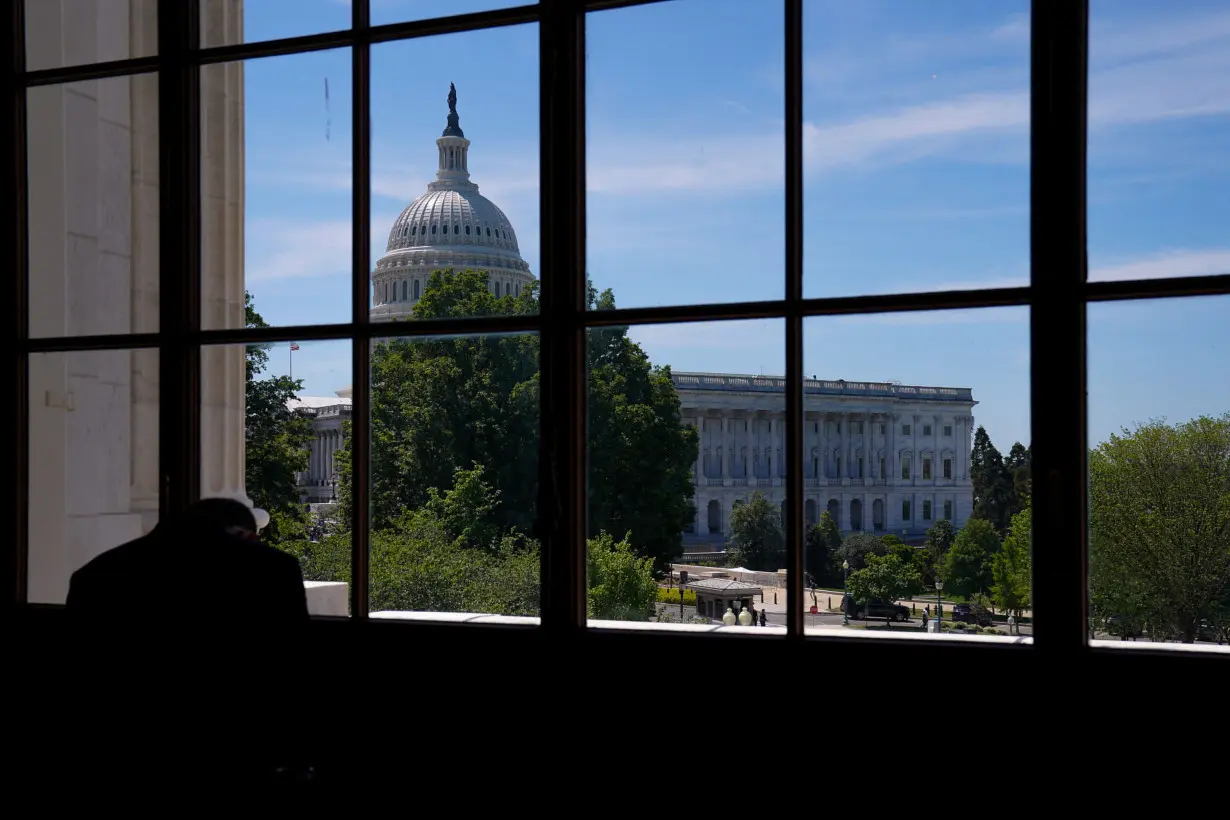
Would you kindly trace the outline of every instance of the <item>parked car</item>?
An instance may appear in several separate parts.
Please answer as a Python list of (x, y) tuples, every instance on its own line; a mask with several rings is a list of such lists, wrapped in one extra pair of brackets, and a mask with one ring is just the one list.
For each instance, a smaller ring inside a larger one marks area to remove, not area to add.
[(989, 626), (992, 622), (988, 614), (984, 611), (978, 613), (969, 603), (959, 603), (954, 605), (951, 617), (952, 620), (982, 626)]
[(909, 620), (911, 614), (909, 607), (877, 599), (872, 599), (865, 603), (856, 603), (848, 596), (843, 602), (843, 607), (853, 619), (882, 619), (903, 622)]

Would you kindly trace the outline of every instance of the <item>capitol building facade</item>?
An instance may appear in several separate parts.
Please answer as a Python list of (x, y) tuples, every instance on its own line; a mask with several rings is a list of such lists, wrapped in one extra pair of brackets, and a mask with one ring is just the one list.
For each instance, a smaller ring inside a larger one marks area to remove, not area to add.
[[(812, 379), (804, 381), (805, 520), (813, 524), (827, 510), (843, 531), (891, 532), (915, 541), (941, 517), (961, 527), (973, 512), (969, 461), (974, 427), (972, 390), (965, 388)], [(473, 269), (489, 271), (489, 287), (496, 296), (515, 295), (534, 278), (520, 254), (515, 231), (505, 214), (471, 182), (468, 167), (470, 142), (459, 127), (455, 92), (450, 89), (448, 124), (438, 142), (438, 171), (426, 192), (406, 207), (392, 225), (386, 251), (372, 270), (372, 320), (409, 320), (433, 270)], [(694, 471), (696, 516), (684, 534), (685, 545), (694, 549), (712, 548), (730, 537), (730, 512), (757, 490), (776, 504), (784, 504), (785, 464), (785, 380), (781, 377), (675, 372), (672, 377), (681, 400), (683, 420), (697, 428), (701, 442)], [(349, 387), (330, 397), (300, 397), (292, 406), (312, 419), (316, 433), (308, 470), (299, 475), (302, 497), (309, 503), (329, 502), (336, 497), (336, 455), (342, 444), (342, 423), (351, 412)]]

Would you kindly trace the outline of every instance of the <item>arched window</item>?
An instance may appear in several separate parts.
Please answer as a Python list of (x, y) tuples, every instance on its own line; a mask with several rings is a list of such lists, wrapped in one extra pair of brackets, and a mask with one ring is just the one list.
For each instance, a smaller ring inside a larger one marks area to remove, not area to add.
[(416, 279), (413, 283), (413, 299), (417, 301), (420, 296), (420, 282)]
[(437, 225), (433, 223), (431, 227), (431, 232), (434, 236), (437, 232)]
[(411, 229), (411, 235), (415, 235), (417, 231), (417, 226), (412, 226)]
[(491, 236), (491, 231), (490, 227), (486, 227), (486, 235), (489, 239)]
[(455, 224), (454, 227), (454, 234), (456, 235), (460, 234), (460, 226)]
[(406, 301), (408, 297), (408, 282), (404, 279), (401, 284), (402, 286), (402, 291), (401, 300)]
[(465, 224), (465, 233), (468, 237), (471, 233), (471, 229), (469, 224)]
[(420, 230), (420, 234), (426, 235), (427, 231), (427, 224), (424, 222), (421, 226)]

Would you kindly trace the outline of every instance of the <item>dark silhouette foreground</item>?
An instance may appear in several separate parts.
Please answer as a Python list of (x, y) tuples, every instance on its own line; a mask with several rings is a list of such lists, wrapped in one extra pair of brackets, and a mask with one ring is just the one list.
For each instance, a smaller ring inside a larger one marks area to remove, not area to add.
[[(311, 765), (302, 743), (311, 724), (301, 705), (309, 669), (305, 640), (309, 621), (302, 575), (296, 558), (259, 542), (253, 513), (237, 501), (204, 498), (175, 521), (160, 523), (151, 533), (101, 554), (72, 575), (66, 611), (73, 638), (74, 693), (64, 712), (77, 776), (123, 783), (206, 784), (212, 781), (279, 781)], [(126, 753), (114, 753), (119, 739)]]

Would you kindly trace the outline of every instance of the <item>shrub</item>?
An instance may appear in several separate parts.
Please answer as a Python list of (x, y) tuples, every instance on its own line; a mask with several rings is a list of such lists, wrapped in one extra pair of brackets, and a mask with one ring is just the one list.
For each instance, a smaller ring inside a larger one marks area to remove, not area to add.
[[(678, 605), (680, 602), (680, 590), (677, 588), (666, 588), (658, 587), (657, 600), (661, 603)], [(695, 590), (683, 590), (683, 602), (685, 606), (696, 606), (697, 601)]]
[(984, 629), (984, 634), (1003, 635), (1008, 634), (1003, 630), (993, 627), (989, 627)]

